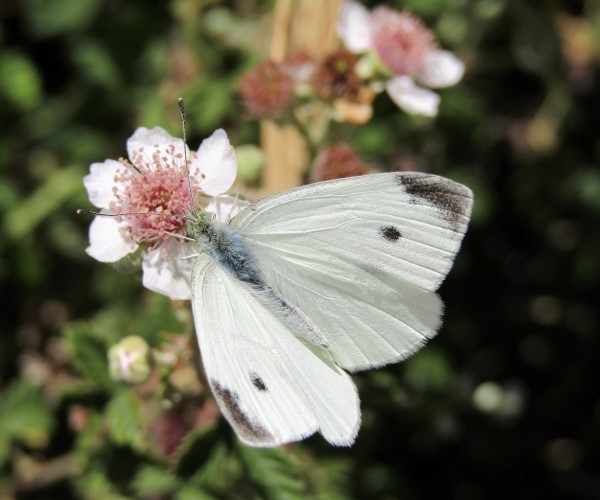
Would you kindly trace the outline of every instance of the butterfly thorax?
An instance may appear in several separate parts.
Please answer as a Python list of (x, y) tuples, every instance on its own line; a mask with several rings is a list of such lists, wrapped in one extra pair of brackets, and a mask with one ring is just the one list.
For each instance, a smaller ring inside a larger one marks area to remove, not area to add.
[(262, 288), (266, 286), (257, 268), (251, 253), (241, 234), (226, 224), (215, 220), (209, 212), (201, 211), (189, 216), (188, 229), (200, 246), (203, 252), (209, 255), (238, 279), (256, 288)]

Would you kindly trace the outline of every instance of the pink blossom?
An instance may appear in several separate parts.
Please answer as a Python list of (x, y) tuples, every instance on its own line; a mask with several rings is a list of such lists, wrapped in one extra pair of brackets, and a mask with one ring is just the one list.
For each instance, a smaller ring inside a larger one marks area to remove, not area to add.
[(451, 53), (438, 48), (433, 33), (423, 26), (420, 20), (408, 12), (400, 12), (384, 7), (378, 7), (371, 13), (361, 4), (352, 0), (346, 0), (342, 6), (338, 23), (338, 32), (346, 47), (354, 53), (374, 53), (392, 75), (384, 82), (385, 88), (393, 101), (408, 113), (429, 116), (437, 115), (440, 98), (438, 94), (428, 89), (448, 87), (456, 84), (464, 75), (464, 64)]
[(224, 194), (231, 188), (237, 173), (235, 153), (223, 130), (218, 130), (202, 143), (197, 153), (187, 151), (188, 165), (186, 170), (183, 142), (171, 136), (160, 127), (149, 129), (140, 127), (127, 142), (128, 159), (112, 160), (92, 164), (84, 182), (91, 202), (105, 214), (122, 214), (115, 216), (95, 216), (89, 229), (90, 245), (85, 251), (100, 262), (116, 262), (140, 248), (144, 250), (142, 267), (144, 286), (174, 299), (185, 300), (191, 297), (190, 284), (192, 260), (183, 258), (197, 252), (196, 248), (177, 236), (186, 236), (187, 222), (186, 213), (201, 209), (200, 198), (210, 199), (205, 209), (215, 213), (222, 221), (245, 205)]

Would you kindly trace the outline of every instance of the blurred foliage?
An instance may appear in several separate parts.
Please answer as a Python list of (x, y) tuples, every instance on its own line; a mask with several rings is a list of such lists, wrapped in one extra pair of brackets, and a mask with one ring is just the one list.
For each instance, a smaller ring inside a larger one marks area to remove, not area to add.
[[(192, 148), (217, 127), (225, 127), (234, 145), (259, 144), (258, 125), (244, 118), (235, 89), (239, 75), (267, 54), (272, 1), (232, 0), (103, 1), (99, 0), (9, 0), (0, 4), (0, 270), (2, 309), (0, 324), (0, 498), (173, 498), (177, 499), (230, 498), (563, 498), (600, 498), (600, 354), (598, 337), (600, 302), (600, 146), (597, 114), (600, 107), (600, 5), (593, 0), (389, 0), (391, 7), (410, 9), (438, 32), (439, 42), (467, 63), (467, 76), (458, 86), (442, 91), (440, 115), (433, 121), (403, 115), (388, 99), (377, 99), (373, 120), (361, 127), (338, 125), (333, 132), (382, 169), (424, 169), (464, 182), (476, 192), (473, 221), (455, 267), (441, 291), (446, 303), (446, 323), (432, 344), (406, 363), (355, 375), (362, 399), (363, 423), (356, 445), (348, 449), (331, 448), (318, 436), (282, 449), (264, 450), (243, 447), (220, 416), (202, 379), (188, 309), (142, 289), (138, 275), (94, 262), (85, 252), (89, 220), (75, 215), (76, 208), (89, 206), (81, 181), (91, 163), (125, 155), (125, 141), (137, 126), (161, 126), (179, 136), (178, 96), (186, 97), (189, 142)], [(107, 350), (128, 334), (142, 337), (154, 351), (153, 375), (143, 384), (129, 386), (113, 381), (108, 370)]]

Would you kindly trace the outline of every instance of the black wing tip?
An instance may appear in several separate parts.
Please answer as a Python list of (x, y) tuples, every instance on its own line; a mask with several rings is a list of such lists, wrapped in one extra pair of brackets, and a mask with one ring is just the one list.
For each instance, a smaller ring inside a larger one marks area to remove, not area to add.
[(418, 173), (396, 173), (393, 180), (415, 201), (423, 202), (435, 207), (452, 226), (454, 230), (459, 231), (462, 226), (470, 218), (473, 201), (473, 192), (466, 186), (450, 179), (432, 174)]

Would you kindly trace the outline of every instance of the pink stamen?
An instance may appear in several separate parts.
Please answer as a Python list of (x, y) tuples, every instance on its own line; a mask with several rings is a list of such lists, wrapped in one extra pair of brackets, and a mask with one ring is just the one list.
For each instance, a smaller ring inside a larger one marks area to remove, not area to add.
[(122, 374), (126, 377), (128, 377), (130, 373), (130, 356), (126, 353), (119, 353), (118, 358)]
[[(176, 216), (187, 214), (194, 205), (194, 193), (201, 193), (197, 176), (191, 176), (188, 183), (187, 169), (183, 165), (182, 155), (175, 152), (174, 144), (162, 150), (156, 144), (151, 156), (141, 147), (132, 153), (132, 163), (124, 159), (118, 160), (123, 167), (117, 174), (114, 182), (118, 185), (113, 188), (116, 199), (109, 208), (116, 213), (125, 214), (119, 219), (128, 221), (131, 235), (136, 242), (155, 244), (173, 238), (172, 233), (185, 234), (186, 218)], [(156, 214), (172, 214), (173, 217), (154, 215)]]

